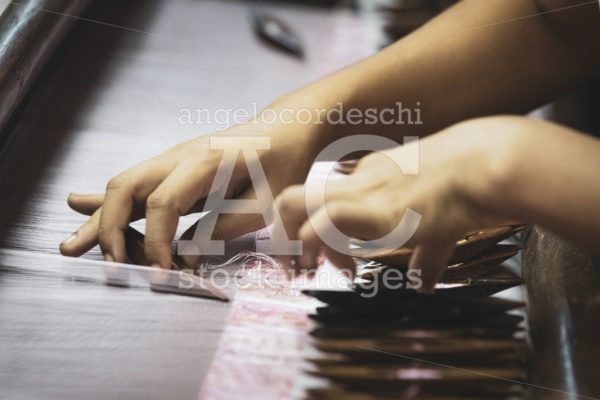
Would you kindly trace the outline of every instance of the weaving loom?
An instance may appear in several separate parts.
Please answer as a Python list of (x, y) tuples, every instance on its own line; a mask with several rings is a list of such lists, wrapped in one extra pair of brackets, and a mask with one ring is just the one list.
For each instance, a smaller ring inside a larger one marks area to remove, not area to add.
[[(188, 125), (179, 123), (180, 110), (204, 107), (212, 110), (265, 105), (276, 96), (373, 53), (382, 43), (371, 18), (343, 8), (334, 10), (294, 5), (273, 5), (279, 15), (294, 21), (294, 26), (312, 26), (302, 36), (308, 51), (303, 62), (264, 48), (249, 31), (246, 1), (89, 0), (23, 0), (0, 3), (0, 201), (0, 399), (251, 399), (395, 399), (516, 398), (553, 399), (600, 398), (600, 386), (595, 365), (600, 356), (597, 333), (600, 328), (600, 273), (589, 260), (536, 226), (531, 228), (528, 248), (524, 251), (526, 292), (520, 290), (521, 278), (499, 265), (519, 252), (517, 244), (496, 244), (523, 228), (516, 226), (497, 228), (464, 239), (436, 295), (426, 299), (402, 290), (367, 301), (356, 291), (309, 287), (305, 293), (325, 302), (326, 306), (281, 280), (267, 291), (250, 285), (236, 294), (227, 293), (230, 302), (172, 293), (172, 287), (155, 288), (145, 266), (109, 266), (96, 248), (80, 260), (60, 257), (57, 244), (85, 219), (67, 209), (68, 191), (101, 192), (110, 177), (174, 144), (222, 128), (216, 124)], [(374, 282), (387, 270), (405, 271), (409, 249), (376, 254), (359, 248), (354, 255), (365, 260), (359, 275), (364, 282)], [(182, 218), (179, 234), (196, 221), (192, 216)], [(249, 235), (250, 248), (260, 236)], [(237, 253), (247, 248), (245, 243), (232, 249)], [(278, 70), (277, 80), (267, 70)], [(242, 261), (232, 267), (245, 268)]]

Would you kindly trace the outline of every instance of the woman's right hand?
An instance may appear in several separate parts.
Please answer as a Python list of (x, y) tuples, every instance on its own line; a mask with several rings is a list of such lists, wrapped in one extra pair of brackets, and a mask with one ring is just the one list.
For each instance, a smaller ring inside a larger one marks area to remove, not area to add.
[[(104, 194), (83, 195), (70, 194), (68, 201), (71, 208), (90, 217), (75, 233), (61, 243), (60, 252), (68, 256), (80, 256), (99, 243), (106, 261), (126, 262), (124, 232), (131, 221), (146, 217), (145, 253), (150, 265), (169, 268), (171, 263), (171, 244), (176, 232), (179, 217), (189, 213), (203, 211), (204, 201), (210, 190), (213, 179), (220, 164), (223, 151), (210, 149), (209, 136), (204, 136), (177, 145), (163, 153), (121, 173), (109, 181)], [(264, 151), (252, 149), (259, 159), (274, 197), (287, 186), (303, 182), (311, 165), (314, 154), (311, 137), (306, 130), (294, 131), (295, 127), (289, 127), (284, 130), (248, 124), (235, 127), (212, 136), (230, 136), (247, 138), (250, 147), (254, 139), (264, 141), (265, 136), (270, 138), (271, 145), (270, 150)], [(217, 240), (227, 240), (264, 227), (262, 215), (246, 214), (221, 214), (211, 237)], [(226, 198), (253, 198), (253, 189), (245, 162), (239, 156), (226, 192)]]

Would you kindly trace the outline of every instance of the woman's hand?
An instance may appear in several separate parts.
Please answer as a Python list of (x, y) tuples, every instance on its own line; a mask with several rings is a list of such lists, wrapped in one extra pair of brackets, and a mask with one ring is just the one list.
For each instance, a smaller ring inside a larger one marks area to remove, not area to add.
[[(147, 217), (145, 247), (146, 256), (151, 265), (169, 268), (171, 260), (171, 246), (180, 216), (189, 213), (203, 211), (203, 201), (209, 193), (213, 179), (221, 161), (222, 151), (210, 149), (209, 137), (201, 137), (181, 144), (118, 175), (108, 182), (105, 194), (95, 195), (72, 194), (68, 201), (72, 209), (91, 216), (75, 233), (61, 244), (60, 250), (66, 256), (80, 256), (99, 243), (105, 259), (109, 261), (122, 262), (126, 261), (124, 233), (130, 222), (136, 219)], [(216, 136), (242, 136), (252, 141), (254, 136), (263, 141), (265, 136), (271, 138), (271, 150), (258, 152), (261, 165), (265, 172), (274, 197), (286, 186), (303, 182), (310, 167), (313, 144), (307, 130), (294, 132), (294, 127), (289, 127), (284, 130), (250, 125), (235, 127)], [(217, 223), (212, 239), (227, 240), (263, 227), (263, 217), (250, 214), (222, 214)], [(226, 192), (227, 198), (247, 198), (254, 195), (245, 163), (240, 156), (235, 163), (234, 172)]]
[[(351, 256), (334, 251), (321, 237), (327, 234), (327, 217), (346, 236), (363, 240), (375, 240), (391, 232), (398, 224), (408, 208), (422, 215), (415, 233), (406, 244), (416, 248), (409, 267), (422, 269), (423, 291), (432, 291), (452, 253), (456, 243), (467, 231), (497, 224), (508, 218), (492, 199), (495, 195), (500, 199), (510, 194), (505, 192), (514, 158), (520, 156), (516, 148), (526, 143), (529, 124), (541, 124), (514, 117), (497, 117), (466, 121), (420, 141), (380, 153), (373, 153), (361, 159), (352, 175), (328, 183), (325, 206), (312, 215), (312, 222), (307, 219), (304, 187), (296, 186), (286, 189), (278, 198), (276, 203), (281, 213), (284, 226), (275, 226), (273, 235), (279, 235), (284, 228), (292, 239), (300, 239), (303, 243), (303, 255), (292, 262), (291, 257), (279, 257), (286, 266), (299, 265), (306, 273), (314, 269), (321, 247), (333, 264), (340, 268), (355, 270)], [(400, 162), (400, 158), (406, 155), (407, 146), (419, 146), (420, 167), (417, 175), (405, 175), (394, 161)]]

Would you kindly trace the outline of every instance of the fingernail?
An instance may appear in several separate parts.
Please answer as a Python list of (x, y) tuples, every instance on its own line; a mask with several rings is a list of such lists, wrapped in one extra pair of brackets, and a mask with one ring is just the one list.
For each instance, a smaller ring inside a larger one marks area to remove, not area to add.
[(186, 244), (186, 245), (178, 249), (178, 255), (186, 262), (189, 267), (195, 267), (200, 258), (201, 254), (199, 247), (194, 244)]
[(108, 266), (104, 269), (108, 283), (112, 285), (121, 286), (128, 286), (129, 282), (129, 271), (123, 267), (118, 264), (114, 264)]
[(107, 262), (114, 262), (114, 258), (108, 253), (104, 253), (104, 260)]
[(81, 196), (76, 193), (69, 193), (68, 198), (67, 196), (67, 201), (70, 202), (77, 200), (78, 196), (79, 197)]
[(169, 279), (170, 274), (168, 270), (164, 269), (158, 264), (152, 264), (152, 269), (150, 272), (149, 276), (151, 284), (158, 285), (163, 285), (167, 283)]
[(77, 238), (77, 232), (76, 232), (72, 234), (61, 243), (64, 245), (68, 245), (75, 241)]
[(184, 256), (201, 256), (202, 254), (199, 247), (196, 244), (192, 243), (187, 243), (184, 245), (180, 244), (178, 247), (178, 254)]

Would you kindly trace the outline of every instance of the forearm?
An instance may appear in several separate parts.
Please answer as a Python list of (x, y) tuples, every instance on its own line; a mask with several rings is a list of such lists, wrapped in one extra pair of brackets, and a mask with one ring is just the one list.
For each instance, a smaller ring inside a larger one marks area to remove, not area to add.
[(505, 128), (507, 146), (497, 154), (493, 176), (482, 199), (486, 203), (480, 206), (493, 208), (498, 214), (538, 223), (596, 254), (600, 254), (600, 180), (598, 176), (600, 169), (600, 140), (558, 125), (521, 118), (509, 118), (498, 126)]
[[(590, 76), (592, 68), (568, 44), (557, 37), (556, 29), (542, 16), (519, 19), (540, 12), (533, 0), (464, 0), (419, 30), (386, 49), (367, 59), (285, 96), (272, 103), (275, 109), (287, 107), (328, 110), (342, 102), (345, 110), (356, 108), (362, 110), (394, 107), (397, 102), (402, 102), (404, 107), (420, 109), (420, 123), (392, 124), (358, 125), (329, 123), (304, 128), (318, 131), (322, 147), (337, 138), (366, 131), (398, 139), (405, 135), (426, 135), (462, 120), (479, 116), (504, 113), (522, 113), (546, 102)], [(552, 6), (574, 3), (569, 0), (554, 0)], [(515, 20), (508, 23), (497, 22)]]

